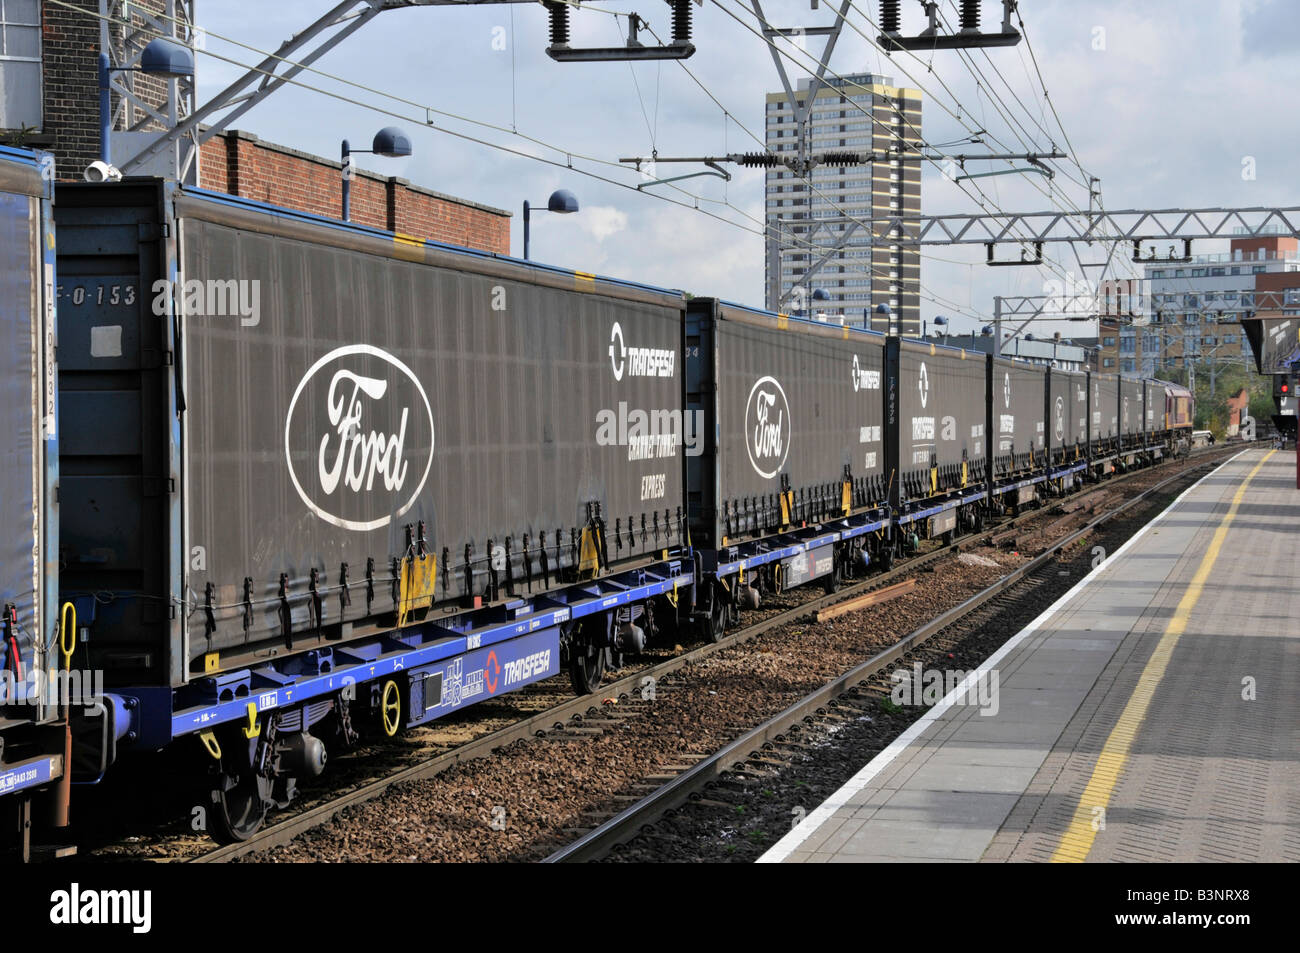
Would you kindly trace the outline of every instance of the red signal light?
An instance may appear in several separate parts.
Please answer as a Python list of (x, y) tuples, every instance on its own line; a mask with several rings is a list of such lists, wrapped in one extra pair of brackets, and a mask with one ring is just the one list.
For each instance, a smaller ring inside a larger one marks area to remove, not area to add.
[(1281, 393), (1285, 394), (1289, 392), (1289, 384), (1285, 382), (1281, 383)]

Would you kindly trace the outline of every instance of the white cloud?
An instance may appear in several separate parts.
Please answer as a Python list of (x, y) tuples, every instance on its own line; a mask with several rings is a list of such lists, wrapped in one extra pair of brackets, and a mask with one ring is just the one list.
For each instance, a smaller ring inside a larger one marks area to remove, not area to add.
[(590, 234), (598, 241), (602, 241), (626, 229), (628, 224), (628, 216), (626, 212), (612, 206), (582, 207), (579, 213), (582, 228)]
[[(694, 202), (666, 185), (637, 192), (635, 173), (577, 158), (584, 154), (612, 164), (625, 155), (696, 156), (760, 150), (742, 127), (763, 136), (764, 95), (781, 87), (764, 43), (723, 10), (754, 26), (746, 3), (694, 8), (696, 56), (684, 63), (729, 112), (725, 115), (678, 63), (555, 63), (546, 56), (546, 12), (537, 4), (423, 7), (384, 13), (318, 61), (321, 68), (429, 105), (497, 124), (503, 129), (472, 131), (482, 138), (558, 161), (554, 166), (424, 130), (419, 108), (387, 101), (399, 119), (293, 87), (275, 93), (236, 124), (269, 140), (336, 157), (341, 138), (364, 142), (382, 125), (399, 125), (412, 135), (416, 155), (407, 161), (365, 157), (366, 167), (513, 212), (513, 251), (522, 253), (521, 203), (566, 187), (578, 196), (583, 211), (573, 216), (539, 215), (533, 218), (533, 257), (556, 264), (761, 305), (763, 298), (763, 244), (751, 230), (764, 212), (763, 175), (734, 167), (732, 181), (697, 177), (673, 183), (706, 200), (728, 199), (734, 208), (703, 200), (700, 207), (743, 223), (737, 228), (648, 193)], [(1089, 3), (1021, 4), (1036, 59), (1074, 148), (1089, 173), (1100, 176), (1108, 209), (1294, 204), (1296, 139), (1282, 105), (1300, 84), (1300, 57), (1287, 54), (1294, 0), (1252, 0), (1191, 4), (1169, 0), (1094, 0)], [(863, 18), (876, 5), (859, 3), (830, 63), (835, 73), (881, 72), (902, 85), (925, 87), (923, 130), (929, 142), (950, 142), (979, 127), (991, 130), (986, 142), (953, 151), (1020, 152), (1066, 144), (1044, 99), (1025, 45), (970, 54), (982, 74), (981, 90), (957, 53), (883, 56), (851, 27), (875, 36)], [(978, 326), (993, 312), (993, 295), (1038, 294), (1053, 274), (1039, 268), (985, 268), (982, 245), (927, 248), (921, 281), (942, 303), (923, 302), (923, 315), (977, 313), (953, 327)], [(202, 25), (263, 49), (273, 49), (322, 13), (320, 0), (287, 0), (268, 6), (244, 1), (202, 6)], [(1052, 207), (1038, 175), (976, 179), (993, 207), (1036, 212)], [(976, 212), (978, 205), (927, 165), (922, 202), (927, 214)], [(616, 30), (608, 13), (584, 9), (572, 11), (574, 45), (614, 43)], [(763, 11), (777, 25), (828, 23), (829, 9), (810, 10), (806, 0), (767, 0)], [(512, 127), (574, 153), (573, 165), (633, 186), (625, 189), (570, 170), (568, 159), (509, 134)], [(201, 54), (198, 99), (204, 102), (227, 77)], [(1073, 205), (1088, 205), (1072, 162), (1055, 179)], [(1069, 247), (1058, 243), (1045, 252), (1077, 275), (1080, 269)], [(669, 26), (666, 8), (639, 10), (662, 37)], [(922, 16), (914, 5), (905, 10), (904, 27), (920, 29)], [(1241, 160), (1256, 157), (1257, 179), (1242, 180)], [(385, 102), (375, 94), (350, 90), (346, 94), (375, 105)], [(954, 108), (945, 84), (964, 105), (958, 121), (944, 107)], [(493, 49), (495, 27), (504, 28), (509, 48)], [(337, 89), (331, 81), (304, 73), (306, 83)], [(1105, 50), (1094, 49), (1097, 26), (1105, 30)], [(1211, 243), (1197, 243), (1194, 253), (1220, 250)], [(811, 36), (808, 49), (819, 53), (823, 38)], [(211, 36), (208, 48), (231, 53)], [(669, 175), (701, 169), (674, 165)]]

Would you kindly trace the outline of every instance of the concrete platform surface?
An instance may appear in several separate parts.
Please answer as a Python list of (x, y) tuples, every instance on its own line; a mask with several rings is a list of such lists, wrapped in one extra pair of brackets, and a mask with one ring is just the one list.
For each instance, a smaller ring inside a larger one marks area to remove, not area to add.
[(1237, 455), (1200, 481), (1009, 642), (951, 693), (764, 855), (760, 862), (979, 861), (1300, 861), (1300, 501), (1293, 455), (1253, 449)]

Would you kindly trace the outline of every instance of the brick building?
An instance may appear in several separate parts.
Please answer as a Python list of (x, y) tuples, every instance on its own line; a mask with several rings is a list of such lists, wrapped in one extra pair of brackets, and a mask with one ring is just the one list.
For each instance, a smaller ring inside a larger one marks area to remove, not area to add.
[(1270, 291), (1299, 283), (1300, 251), (1293, 237), (1280, 235), (1232, 239), (1227, 253), (1199, 255), (1189, 262), (1146, 266), (1150, 319), (1146, 326), (1122, 328), (1119, 353), (1120, 369), (1150, 375), (1167, 366), (1185, 366), (1188, 360), (1250, 364), (1255, 356), (1240, 322), (1256, 317), (1256, 312), (1272, 307)]
[[(200, 148), (200, 187), (334, 218), (341, 218), (341, 185), (342, 163), (263, 141), (247, 132), (231, 131), (211, 138)], [(404, 179), (356, 170), (351, 186), (351, 221), (426, 239), (504, 254), (510, 252), (510, 213), (413, 185)]]
[[(55, 155), (59, 178), (79, 181), (85, 168), (99, 156), (98, 54), (106, 36), (115, 58), (122, 58), (123, 29), (116, 25), (100, 26), (98, 0), (70, 0), (79, 9), (31, 0), (3, 0), (4, 25), (0, 38), (0, 143), (47, 149)], [(333, 218), (341, 217), (341, 162), (266, 142), (246, 132), (229, 131), (207, 140), (199, 149), (197, 182), (201, 187)], [(510, 213), (415, 185), (404, 179), (355, 170), (351, 186), (351, 220), (416, 237), (502, 254), (510, 253)], [(162, 128), (143, 108), (115, 94), (112, 100), (119, 130), (124, 125), (144, 134)], [(129, 76), (133, 92), (144, 105), (156, 107), (166, 99), (166, 84), (159, 78), (132, 72)], [(166, 0), (140, 0), (131, 18), (143, 27), (142, 11), (163, 12)]]

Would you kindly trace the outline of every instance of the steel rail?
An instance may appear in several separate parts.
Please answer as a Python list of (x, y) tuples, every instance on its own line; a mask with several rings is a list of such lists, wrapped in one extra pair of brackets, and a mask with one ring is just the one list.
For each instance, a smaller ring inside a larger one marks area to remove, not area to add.
[(856, 685), (874, 677), (911, 650), (966, 617), (1029, 576), (1047, 566), (1059, 552), (1173, 482), (1187, 476), (1190, 470), (1182, 470), (1104, 513), (967, 600), (916, 629), (898, 642), (813, 692), (759, 726), (747, 732), (572, 843), (551, 854), (542, 863), (581, 862), (601, 857), (617, 844), (633, 836), (667, 812), (683, 804), (692, 794), (755, 754), (767, 744), (784, 736), (791, 728)]
[[(376, 780), (303, 812), (279, 820), (243, 841), (226, 845), (186, 860), (190, 863), (221, 863), (286, 844), (305, 832), (326, 823), (343, 810), (381, 796), (394, 784), (432, 777), (457, 764), (491, 755), (495, 750), (552, 729), (601, 705), (599, 699), (637, 692), (647, 677), (657, 680), (725, 649), (744, 644), (775, 628), (795, 622), (816, 611), (882, 587), (962, 549), (988, 540), (992, 529), (1002, 529), (1043, 514), (1043, 510), (1030, 510), (921, 556), (910, 558), (895, 567), (830, 594), (820, 596), (729, 634), (717, 642), (704, 645), (601, 686), (600, 691), (575, 698)], [(1076, 499), (1081, 499), (1150, 470), (1135, 470), (1082, 492)]]

